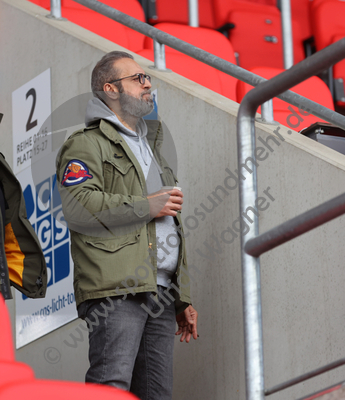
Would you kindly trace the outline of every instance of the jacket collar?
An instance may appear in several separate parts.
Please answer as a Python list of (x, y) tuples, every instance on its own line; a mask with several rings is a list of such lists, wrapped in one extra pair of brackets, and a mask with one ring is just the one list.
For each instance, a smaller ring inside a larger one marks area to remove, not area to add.
[[(146, 123), (148, 128), (147, 139), (152, 151), (160, 149), (162, 145), (163, 141), (163, 136), (162, 125), (160, 121), (156, 120), (147, 120)], [(105, 120), (101, 119), (99, 125), (101, 132), (110, 140), (117, 144), (124, 142), (121, 136), (114, 126), (109, 122)], [(94, 126), (90, 126), (90, 128)]]
[(101, 119), (100, 122), (99, 127), (102, 133), (110, 140), (117, 144), (117, 143), (122, 142), (122, 140), (121, 136), (115, 128), (111, 123), (105, 120)]

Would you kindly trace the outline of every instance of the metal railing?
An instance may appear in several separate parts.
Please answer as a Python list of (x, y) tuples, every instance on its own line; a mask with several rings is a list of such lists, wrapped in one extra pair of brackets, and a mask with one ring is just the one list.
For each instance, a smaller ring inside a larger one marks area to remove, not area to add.
[[(145, 35), (151, 38), (158, 43), (154, 48), (159, 49), (156, 53), (160, 55), (160, 62), (155, 65), (157, 69), (162, 69), (161, 66), (166, 64), (163, 56), (162, 45), (166, 45), (172, 48), (230, 75), (255, 87), (267, 80), (257, 75), (252, 73), (236, 65), (226, 61), (216, 56), (177, 38), (132, 17), (95, 0), (73, 0), (119, 23)], [(278, 95), (277, 97), (289, 103), (313, 114), (344, 129), (345, 129), (345, 117), (315, 102), (297, 94), (291, 91), (287, 91)], [(266, 120), (270, 120), (269, 116)]]
[(61, 19), (61, 0), (50, 0), (51, 10), (51, 12), (50, 17), (53, 18), (57, 19)]
[[(262, 333), (261, 304), (260, 269), (259, 255), (275, 247), (345, 213), (345, 196), (344, 194), (292, 219), (263, 234), (259, 235), (258, 216), (254, 214), (252, 227), (247, 235), (241, 237), (241, 246), (243, 289), (244, 323), (245, 336), (247, 400), (262, 400), (265, 396), (286, 388), (318, 374), (329, 370), (345, 363), (345, 359), (341, 360), (265, 391), (264, 384), (263, 350)], [(263, 103), (310, 77), (328, 68), (345, 57), (345, 38), (308, 58), (272, 79), (261, 84), (246, 94), (241, 103), (238, 114), (237, 127), (238, 149), (238, 165), (244, 165), (248, 157), (255, 160), (255, 128), (254, 119), (257, 108)], [(258, 196), (257, 185), (257, 168), (253, 162), (253, 173), (244, 180), (240, 180), (240, 215), (246, 212), (247, 207), (253, 207)]]
[(281, 16), (282, 30), (283, 46), (284, 64), (284, 68), (287, 69), (293, 66), (294, 62), (293, 45), (292, 22), (291, 15), (291, 7), (290, 0), (281, 0), (280, 5), (281, 3)]
[(198, 4), (198, 0), (188, 0), (189, 21), (189, 25), (192, 27), (198, 27), (199, 25), (199, 19)]

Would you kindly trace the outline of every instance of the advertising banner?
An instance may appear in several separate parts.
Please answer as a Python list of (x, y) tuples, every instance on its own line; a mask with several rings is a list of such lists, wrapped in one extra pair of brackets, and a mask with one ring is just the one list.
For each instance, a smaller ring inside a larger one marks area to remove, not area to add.
[(19, 348), (77, 318), (73, 286), (73, 265), (70, 253), (70, 238), (68, 229), (64, 221), (60, 196), (56, 186), (56, 174), (48, 176), (40, 182), (34, 184), (30, 167), (16, 175), (22, 186), (27, 209), (28, 217), (40, 241), (46, 260), (48, 276), (48, 287), (46, 297), (42, 299), (29, 299), (18, 291), (16, 293), (16, 348)]
[(73, 265), (70, 252), (70, 235), (63, 216), (61, 200), (56, 184), (55, 163), (56, 152), (52, 152), (51, 143), (52, 136), (50, 126), (51, 105), (50, 78), (50, 70), (47, 70), (20, 88), (13, 92), (13, 140), (14, 170), (23, 190), (27, 211), (27, 216), (39, 239), (46, 260), (48, 276), (48, 285), (46, 297), (42, 299), (30, 299), (16, 290), (16, 348), (19, 348), (77, 318), (73, 286)]

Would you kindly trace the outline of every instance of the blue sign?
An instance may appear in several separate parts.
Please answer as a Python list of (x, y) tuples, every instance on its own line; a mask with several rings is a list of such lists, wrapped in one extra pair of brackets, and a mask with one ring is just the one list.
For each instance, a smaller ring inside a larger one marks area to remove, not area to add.
[[(23, 192), (27, 209), (28, 218), (31, 222), (38, 237), (45, 257), (48, 273), (48, 287), (67, 278), (71, 272), (69, 246), (70, 248), (69, 231), (63, 215), (61, 200), (56, 183), (56, 174), (46, 179), (36, 185), (35, 190), (33, 190), (30, 184), (26, 186)], [(26, 296), (22, 295), (25, 300)]]

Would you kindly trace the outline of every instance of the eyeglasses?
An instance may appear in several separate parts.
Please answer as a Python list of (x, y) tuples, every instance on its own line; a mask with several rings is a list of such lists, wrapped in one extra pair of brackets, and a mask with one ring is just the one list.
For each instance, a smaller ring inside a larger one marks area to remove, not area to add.
[(151, 76), (142, 73), (138, 73), (130, 76), (129, 76), (114, 80), (115, 81), (108, 82), (111, 84), (120, 81), (124, 79), (135, 77), (138, 77), (133, 81), (138, 81), (141, 85), (145, 84), (145, 81), (147, 78), (148, 82), (151, 82)]

